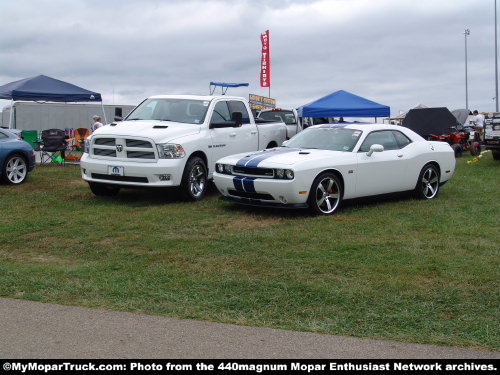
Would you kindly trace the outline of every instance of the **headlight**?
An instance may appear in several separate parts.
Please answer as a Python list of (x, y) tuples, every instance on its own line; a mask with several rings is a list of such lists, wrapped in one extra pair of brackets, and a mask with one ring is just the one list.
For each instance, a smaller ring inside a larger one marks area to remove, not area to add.
[(216, 166), (216, 170), (218, 173), (222, 173), (224, 172), (224, 168), (223, 164), (221, 164), (217, 163)]
[(227, 164), (224, 164), (216, 163), (216, 170), (218, 173), (225, 174), (232, 174), (232, 166)]
[(160, 158), (165, 159), (174, 159), (181, 158), (185, 156), (185, 152), (182, 146), (177, 144), (158, 144), (157, 147), (158, 153)]
[(84, 142), (84, 148), (83, 153), (89, 154), (90, 142), (88, 139), (85, 139)]
[(275, 178), (280, 179), (286, 179), (290, 180), (294, 179), (294, 174), (293, 170), (287, 169), (275, 169), (274, 172)]
[(230, 174), (232, 173), (232, 169), (231, 165), (226, 165), (228, 164), (224, 165), (224, 167), (225, 173)]

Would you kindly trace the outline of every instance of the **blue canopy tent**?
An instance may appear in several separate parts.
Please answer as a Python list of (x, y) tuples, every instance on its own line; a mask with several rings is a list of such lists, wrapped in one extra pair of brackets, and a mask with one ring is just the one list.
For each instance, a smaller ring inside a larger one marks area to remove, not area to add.
[(390, 116), (390, 107), (371, 101), (367, 99), (353, 94), (343, 90), (339, 90), (315, 101), (298, 108), (298, 116), (303, 117), (386, 117)]
[(231, 88), (240, 87), (248, 87), (250, 83), (235, 83), (215, 82), (210, 82), (209, 88), (210, 94), (211, 95), (213, 95), (215, 91), (216, 87), (221, 87), (221, 94), (224, 95), (226, 94), (227, 90), (230, 86)]
[[(90, 91), (69, 83), (43, 75), (24, 79), (9, 83), (0, 87), (0, 99), (11, 99), (11, 108), (9, 122), (9, 129), (12, 126), (13, 108), (14, 101), (22, 100), (31, 101), (69, 102), (101, 102), (102, 106), (102, 98), (100, 93)], [(105, 114), (103, 119), (107, 122)]]

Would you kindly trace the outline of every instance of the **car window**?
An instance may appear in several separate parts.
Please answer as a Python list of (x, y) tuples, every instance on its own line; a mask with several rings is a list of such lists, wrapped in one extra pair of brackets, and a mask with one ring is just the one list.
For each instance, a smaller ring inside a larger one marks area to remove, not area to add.
[(402, 132), (398, 131), (392, 131), (400, 148), (403, 148), (412, 142), (411, 141), (406, 135), (405, 136)]
[(231, 118), (228, 106), (226, 101), (220, 101), (215, 105), (212, 116), (211, 121), (211, 123), (216, 123), (229, 121)]
[(246, 124), (250, 123), (250, 119), (249, 114), (243, 102), (239, 101), (229, 101), (229, 107), (231, 115), (235, 112), (241, 112), (242, 114), (242, 124)]
[(0, 139), (4, 139), (9, 137), (4, 133), (0, 131)]
[(383, 146), (385, 150), (393, 150), (400, 149), (393, 134), (391, 130), (385, 131), (375, 131), (370, 133), (366, 138), (360, 148), (358, 152), (368, 152), (373, 144), (379, 144)]

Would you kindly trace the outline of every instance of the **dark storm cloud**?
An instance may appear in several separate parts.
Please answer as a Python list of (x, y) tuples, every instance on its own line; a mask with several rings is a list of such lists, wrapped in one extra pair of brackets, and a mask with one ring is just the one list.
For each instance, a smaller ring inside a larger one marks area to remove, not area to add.
[(349, 1), (166, 1), (0, 1), (0, 84), (42, 73), (102, 92), (106, 102), (111, 102), (113, 90), (116, 102), (135, 104), (145, 96), (162, 93), (207, 93), (209, 80), (250, 81), (250, 89), (233, 90), (232, 94), (247, 95), (249, 91), (264, 94), (268, 91), (258, 86), (259, 54), (259, 34), (267, 28), (271, 30), (272, 94), (281, 106), (299, 106), (337, 89), (345, 89), (391, 106), (393, 114), (417, 103), (453, 108), (464, 107), (464, 82), (463, 29), (468, 26), (471, 30), (469, 41), (469, 100), (473, 108), (492, 111), (494, 91), (493, 0), (459, 1), (354, 0)]

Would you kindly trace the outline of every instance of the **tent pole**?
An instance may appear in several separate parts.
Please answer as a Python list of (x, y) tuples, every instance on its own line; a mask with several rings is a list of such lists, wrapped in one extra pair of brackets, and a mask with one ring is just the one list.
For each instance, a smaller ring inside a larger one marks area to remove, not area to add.
[(14, 109), (14, 101), (15, 100), (11, 99), (10, 111), (9, 116), (9, 129), (12, 129), (13, 111)]
[(105, 111), (102, 100), (101, 103), (101, 105), (103, 113), (104, 119), (104, 125), (108, 124), (107, 123), (107, 121)]

